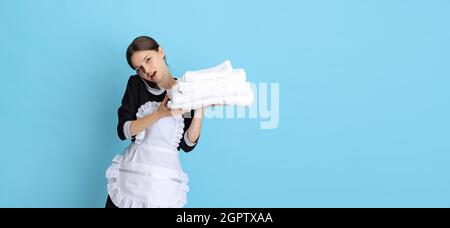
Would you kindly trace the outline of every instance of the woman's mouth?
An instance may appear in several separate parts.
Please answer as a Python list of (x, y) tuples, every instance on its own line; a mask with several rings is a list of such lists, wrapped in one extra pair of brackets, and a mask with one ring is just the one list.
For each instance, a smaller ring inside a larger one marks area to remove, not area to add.
[(155, 78), (156, 72), (156, 71), (151, 75), (150, 76), (150, 80), (153, 80)]

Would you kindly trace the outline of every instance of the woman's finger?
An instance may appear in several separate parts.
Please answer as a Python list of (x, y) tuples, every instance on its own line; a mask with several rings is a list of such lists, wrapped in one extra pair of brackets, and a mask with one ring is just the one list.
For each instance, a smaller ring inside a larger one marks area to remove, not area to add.
[(169, 98), (168, 95), (166, 95), (163, 100), (162, 103), (164, 105), (166, 105), (168, 101)]
[(170, 109), (171, 114), (174, 116), (179, 115), (179, 109)]

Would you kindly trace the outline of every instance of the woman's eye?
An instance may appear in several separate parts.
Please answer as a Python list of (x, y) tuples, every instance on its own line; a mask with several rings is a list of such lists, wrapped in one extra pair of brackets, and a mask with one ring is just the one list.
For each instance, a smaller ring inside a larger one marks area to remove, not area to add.
[(151, 59), (152, 58), (147, 58), (146, 61), (146, 63), (149, 63)]

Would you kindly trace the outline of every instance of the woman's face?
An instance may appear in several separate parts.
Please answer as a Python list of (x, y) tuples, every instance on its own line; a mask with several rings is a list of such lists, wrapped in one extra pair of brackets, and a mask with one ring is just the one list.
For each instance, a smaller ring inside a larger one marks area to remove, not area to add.
[(165, 54), (161, 46), (157, 51), (153, 50), (137, 51), (131, 56), (131, 62), (138, 75), (147, 80), (155, 83), (159, 83), (164, 77), (168, 77), (169, 73), (167, 66), (164, 59)]

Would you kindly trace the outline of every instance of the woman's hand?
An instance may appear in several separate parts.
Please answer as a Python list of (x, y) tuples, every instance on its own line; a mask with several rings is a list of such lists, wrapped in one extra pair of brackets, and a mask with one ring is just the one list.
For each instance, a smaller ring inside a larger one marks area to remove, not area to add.
[(168, 96), (166, 95), (158, 108), (157, 113), (159, 118), (161, 118), (166, 117), (171, 115), (171, 111), (168, 107), (167, 104), (168, 100)]
[(167, 95), (166, 95), (160, 105), (157, 111), (158, 114), (160, 118), (166, 117), (171, 115), (174, 116), (181, 115), (187, 112), (190, 112), (190, 110), (176, 109), (170, 109), (167, 105), (168, 99), (169, 99)]

